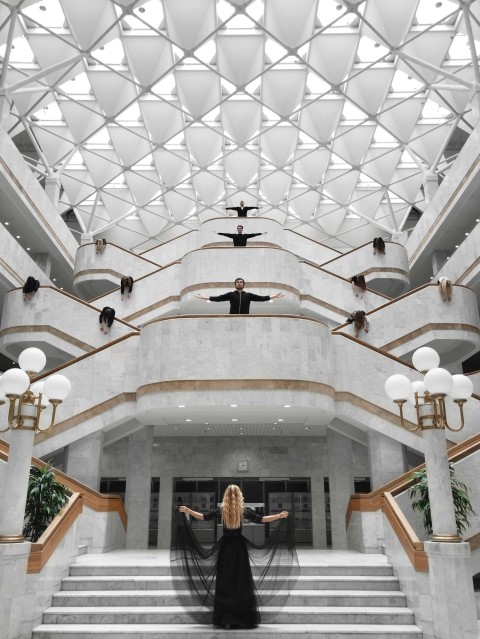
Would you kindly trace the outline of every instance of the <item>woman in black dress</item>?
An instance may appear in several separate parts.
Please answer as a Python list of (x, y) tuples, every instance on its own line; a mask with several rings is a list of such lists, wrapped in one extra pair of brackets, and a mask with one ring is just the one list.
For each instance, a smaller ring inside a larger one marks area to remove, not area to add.
[[(174, 560), (181, 560), (184, 575), (196, 602), (213, 609), (213, 626), (228, 628), (254, 628), (260, 623), (259, 600), (259, 591), (265, 588), (272, 592), (282, 587), (279, 581), (287, 579), (296, 560), (294, 544), (293, 519), (287, 511), (263, 517), (250, 508), (244, 506), (243, 496), (238, 486), (231, 484), (226, 489), (221, 507), (205, 515), (192, 510), (187, 506), (179, 506), (174, 534)], [(188, 514), (198, 519), (212, 519), (220, 515), (223, 526), (223, 535), (218, 542), (208, 549), (200, 545), (185, 516), (179, 513)], [(244, 520), (256, 523), (267, 523), (280, 520), (279, 524), (271, 533), (268, 541), (261, 545), (255, 545), (242, 535), (242, 524)], [(252, 572), (251, 559), (255, 569), (256, 580)], [(262, 603), (266, 602), (262, 595)]]

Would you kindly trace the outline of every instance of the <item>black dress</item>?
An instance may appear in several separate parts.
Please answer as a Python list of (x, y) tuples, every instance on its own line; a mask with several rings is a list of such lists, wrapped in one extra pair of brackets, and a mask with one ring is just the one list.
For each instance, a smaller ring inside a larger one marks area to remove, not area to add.
[[(285, 604), (281, 597), (282, 583), (294, 573), (298, 567), (294, 543), (293, 517), (281, 519), (264, 544), (255, 545), (242, 535), (242, 527), (234, 529), (223, 528), (223, 536), (209, 549), (198, 542), (186, 516), (177, 511), (173, 530), (172, 573), (176, 578), (177, 595), (181, 603), (187, 604), (192, 602), (185, 598), (185, 587), (188, 587), (189, 597), (193, 596), (195, 602), (213, 611), (213, 625), (219, 627), (255, 628), (260, 622), (259, 604), (263, 605), (275, 594), (275, 606)], [(260, 524), (262, 517), (250, 508), (244, 508), (244, 520)], [(190, 607), (190, 613), (196, 622), (205, 623), (205, 617), (200, 610), (192, 612)], [(204, 515), (204, 519), (209, 520), (220, 516), (220, 508)], [(185, 576), (183, 580), (177, 578), (181, 574)]]

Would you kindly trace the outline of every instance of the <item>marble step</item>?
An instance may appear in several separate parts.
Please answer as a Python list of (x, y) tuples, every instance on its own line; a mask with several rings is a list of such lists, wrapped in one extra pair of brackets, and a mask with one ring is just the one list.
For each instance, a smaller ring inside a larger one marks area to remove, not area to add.
[[(190, 624), (189, 612), (198, 614), (198, 623), (207, 624), (211, 621), (211, 612), (196, 606), (188, 607), (174, 606), (126, 607), (107, 607), (51, 607), (44, 612), (43, 624), (120, 624), (124, 626), (132, 624)], [(261, 608), (263, 617), (271, 623), (280, 624), (336, 624), (351, 625), (372, 624), (405, 625), (414, 623), (413, 612), (407, 608), (389, 607), (323, 607), (314, 608), (298, 606), (294, 607), (286, 606), (282, 608), (269, 606)]]
[[(182, 595), (182, 604), (187, 604), (194, 605), (194, 599), (189, 597), (188, 591), (178, 592), (174, 590), (150, 591), (129, 591), (125, 590), (113, 591), (98, 590), (100, 591), (71, 591), (54, 594), (52, 606), (56, 608), (63, 607), (77, 607), (148, 606), (169, 606), (177, 604), (177, 596)], [(299, 590), (291, 593), (284, 591), (275, 591), (275, 594), (281, 597), (288, 597), (288, 607), (296, 606), (337, 607), (406, 607), (406, 598), (404, 594), (398, 591), (394, 592), (385, 591), (362, 593), (354, 590), (348, 591), (321, 591)], [(268, 597), (273, 593), (265, 592)]]
[[(172, 574), (171, 569), (169, 565), (163, 565), (141, 564), (130, 565), (132, 566), (115, 564), (109, 565), (93, 565), (73, 564), (70, 568), (70, 574), (73, 576), (104, 576), (108, 575), (143, 576), (167, 576)], [(327, 564), (321, 565), (301, 566), (301, 575), (308, 576), (392, 576), (392, 567), (389, 565), (365, 565)]]
[[(263, 624), (254, 630), (243, 630), (235, 629), (227, 630), (215, 629), (211, 626), (186, 624), (182, 625), (146, 624), (138, 625), (124, 625), (121, 630), (121, 639), (184, 639), (188, 637), (194, 637), (200, 639), (252, 639), (260, 637), (264, 639), (349, 639), (422, 639), (422, 631), (415, 625), (388, 625), (366, 624), (354, 627), (344, 624), (306, 624), (298, 625), (289, 623), (281, 626), (268, 624)], [(90, 624), (86, 625), (62, 625), (42, 624), (33, 631), (32, 639), (118, 639), (119, 633), (117, 625)]]
[[(393, 576), (306, 576), (303, 575), (286, 580), (284, 585), (293, 591), (298, 590), (348, 590), (371, 591), (387, 590), (388, 591), (399, 591), (399, 583), (397, 578)], [(169, 590), (173, 589), (173, 579), (168, 576), (147, 576), (104, 575), (100, 576), (72, 576), (66, 577), (62, 580), (61, 591), (80, 590)]]

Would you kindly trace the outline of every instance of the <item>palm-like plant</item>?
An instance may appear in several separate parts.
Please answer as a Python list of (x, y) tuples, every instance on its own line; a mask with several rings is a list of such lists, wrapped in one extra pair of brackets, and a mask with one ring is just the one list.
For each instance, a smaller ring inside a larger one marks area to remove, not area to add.
[[(469, 499), (467, 486), (456, 478), (453, 464), (449, 464), (450, 475), (457, 532), (460, 537), (463, 534), (469, 525), (469, 518), (476, 514)], [(411, 504), (413, 510), (422, 513), (422, 522), (425, 530), (428, 535), (432, 535), (432, 525), (430, 505), (428, 491), (428, 483), (426, 469), (412, 473), (412, 478), (415, 482), (409, 492), (409, 496), (413, 500)]]
[(71, 493), (66, 487), (55, 481), (55, 475), (52, 468), (47, 465), (40, 469), (33, 466), (31, 467), (28, 487), (23, 534), (26, 538), (33, 542), (37, 541), (54, 518), (65, 504), (66, 504)]

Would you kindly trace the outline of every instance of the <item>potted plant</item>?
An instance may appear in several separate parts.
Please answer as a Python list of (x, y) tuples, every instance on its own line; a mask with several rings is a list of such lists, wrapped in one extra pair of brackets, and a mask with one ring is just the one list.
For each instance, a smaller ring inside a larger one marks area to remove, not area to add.
[(28, 487), (23, 534), (26, 538), (33, 542), (37, 541), (51, 522), (61, 509), (67, 503), (71, 493), (65, 486), (55, 481), (55, 475), (52, 468), (47, 465), (40, 469), (33, 466), (31, 467)]
[[(460, 536), (464, 533), (469, 524), (469, 518), (476, 514), (471, 504), (467, 486), (456, 478), (453, 464), (450, 463), (449, 466), (457, 533)], [(414, 511), (419, 511), (422, 515), (422, 522), (425, 530), (428, 535), (432, 535), (432, 525), (430, 505), (428, 491), (428, 485), (426, 469), (412, 473), (412, 478), (415, 482), (408, 494), (412, 500), (411, 506)]]

